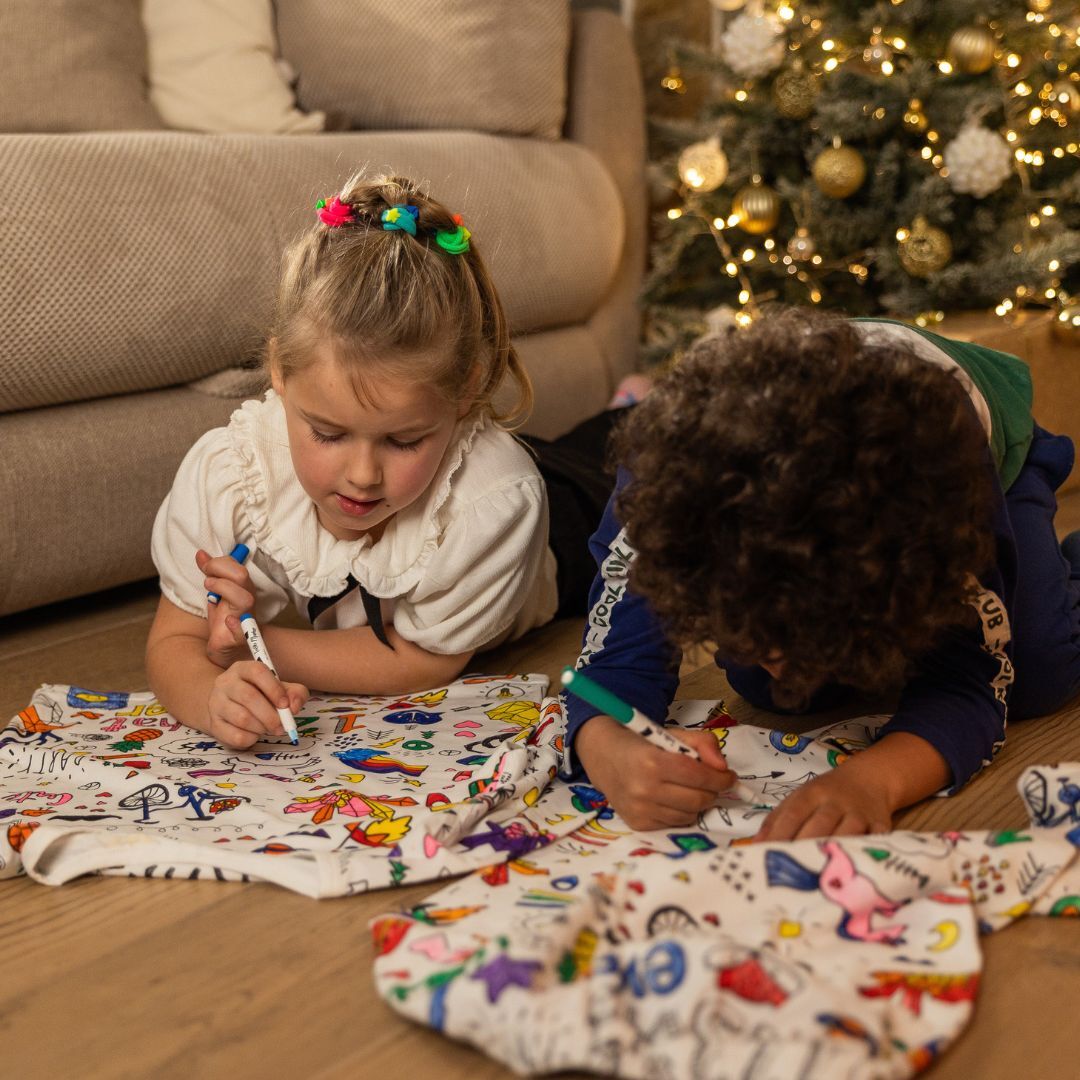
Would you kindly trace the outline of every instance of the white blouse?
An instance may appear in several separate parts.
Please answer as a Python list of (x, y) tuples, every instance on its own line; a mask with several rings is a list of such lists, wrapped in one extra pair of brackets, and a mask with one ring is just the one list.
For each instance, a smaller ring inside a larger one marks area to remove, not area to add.
[[(450, 654), (485, 648), (517, 637), (553, 618), (557, 604), (555, 559), (548, 544), (548, 511), (545, 486), (527, 449), (485, 416), (460, 423), (430, 486), (417, 500), (389, 518), (380, 539), (338, 540), (319, 524), (315, 505), (298, 482), (291, 461), (283, 405), (272, 390), (263, 399), (244, 402), (225, 427), (206, 432), (188, 452), (156, 517), (151, 548), (164, 596), (183, 610), (205, 617), (208, 603), (194, 555), (200, 547), (214, 554), (226, 554), (240, 541), (253, 550), (246, 565), (257, 595), (255, 615), (264, 622), (274, 619), (290, 600), (305, 619), (310, 597), (333, 597), (345, 588), (349, 573), (379, 602), (384, 620), (408, 640), (433, 653)], [(359, 591), (355, 589), (316, 618), (318, 629), (346, 628), (368, 624)]]

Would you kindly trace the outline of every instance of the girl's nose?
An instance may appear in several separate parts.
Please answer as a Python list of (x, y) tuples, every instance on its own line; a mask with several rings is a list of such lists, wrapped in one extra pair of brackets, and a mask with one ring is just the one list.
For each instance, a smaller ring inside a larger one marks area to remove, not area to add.
[(367, 494), (382, 484), (382, 473), (381, 464), (377, 452), (372, 447), (361, 447), (350, 461), (349, 469), (347, 478), (352, 486), (359, 492)]

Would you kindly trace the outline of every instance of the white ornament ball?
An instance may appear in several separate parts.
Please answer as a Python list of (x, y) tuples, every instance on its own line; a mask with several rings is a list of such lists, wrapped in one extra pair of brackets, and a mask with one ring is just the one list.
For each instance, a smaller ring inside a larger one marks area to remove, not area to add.
[(775, 16), (744, 13), (733, 19), (727, 27), (720, 41), (720, 50), (724, 60), (737, 74), (749, 79), (758, 78), (772, 71), (782, 63), (786, 47), (783, 24)]
[(687, 186), (696, 191), (705, 192), (712, 192), (722, 185), (727, 177), (729, 168), (728, 160), (721, 147), (719, 140), (714, 137), (705, 141), (692, 144), (683, 150), (678, 161), (679, 176)]
[(977, 198), (982, 198), (998, 189), (1013, 173), (1013, 155), (1006, 141), (997, 133), (974, 123), (967, 123), (944, 150), (944, 162), (949, 171), (948, 182), (956, 193), (973, 194)]

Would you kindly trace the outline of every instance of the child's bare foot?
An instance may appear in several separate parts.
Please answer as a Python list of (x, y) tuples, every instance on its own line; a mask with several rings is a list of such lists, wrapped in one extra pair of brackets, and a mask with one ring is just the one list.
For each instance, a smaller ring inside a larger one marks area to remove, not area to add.
[(653, 379), (647, 375), (638, 373), (626, 376), (622, 379), (607, 406), (608, 410), (621, 408), (638, 403), (645, 398), (652, 389)]

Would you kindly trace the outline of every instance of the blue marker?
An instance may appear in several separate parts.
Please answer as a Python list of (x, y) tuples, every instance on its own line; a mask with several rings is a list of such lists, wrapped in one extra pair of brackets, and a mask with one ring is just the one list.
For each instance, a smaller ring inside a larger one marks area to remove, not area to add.
[[(238, 542), (230, 552), (229, 556), (241, 565), (245, 562), (249, 555), (249, 549), (247, 545)], [(212, 604), (217, 604), (221, 599), (220, 595), (210, 590), (207, 594), (207, 601)]]

